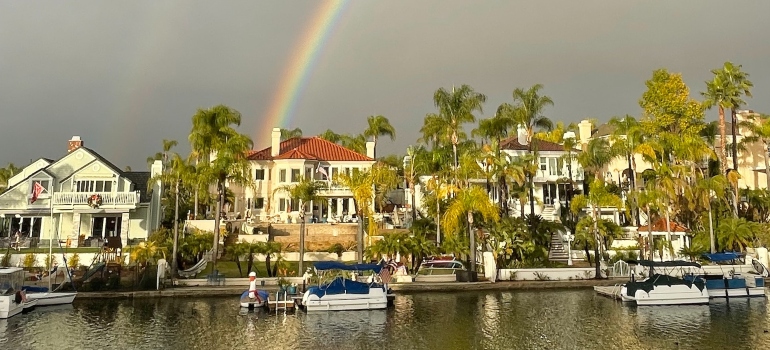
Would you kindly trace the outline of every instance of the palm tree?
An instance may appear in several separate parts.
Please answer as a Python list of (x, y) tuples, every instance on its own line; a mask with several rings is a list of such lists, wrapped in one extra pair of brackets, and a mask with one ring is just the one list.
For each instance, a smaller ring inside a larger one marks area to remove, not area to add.
[(387, 118), (381, 115), (374, 116), (369, 116), (367, 119), (368, 126), (363, 134), (367, 137), (371, 137), (374, 143), (375, 151), (375, 157), (376, 155), (376, 150), (377, 138), (380, 136), (389, 136), (391, 140), (395, 140), (396, 132), (394, 127), (392, 126)]
[(21, 171), (21, 168), (16, 167), (13, 163), (9, 163), (7, 167), (3, 168), (0, 168), (0, 190), (4, 190), (8, 185), (8, 181), (15, 175)]
[(715, 197), (717, 200), (724, 198), (724, 194), (726, 186), (726, 177), (723, 175), (718, 175), (713, 177), (702, 177), (697, 180), (694, 186), (689, 187), (690, 195), (694, 200), (694, 203), (701, 209), (705, 207), (708, 213), (710, 240), (710, 249), (711, 253), (715, 253), (716, 249), (714, 233), (714, 225), (712, 211), (712, 201)]
[(281, 141), (287, 140), (293, 138), (302, 137), (303, 133), (303, 131), (299, 128), (289, 129), (281, 128)]
[(740, 251), (744, 251), (746, 247), (750, 244), (753, 239), (755, 230), (757, 232), (757, 223), (747, 221), (742, 218), (729, 218), (727, 219), (723, 219), (718, 226), (720, 248), (731, 249)]
[(349, 173), (338, 173), (332, 181), (350, 189), (351, 190), (355, 209), (358, 219), (358, 232), (357, 236), (358, 262), (363, 263), (364, 243), (363, 237), (364, 235), (364, 218), (370, 218), (370, 236), (377, 226), (372, 224), (372, 214), (375, 196), (375, 188), (378, 187), (385, 189), (395, 187), (397, 180), (397, 174), (389, 167), (376, 164), (369, 169), (361, 170), (355, 169)]
[(300, 224), (299, 249), (300, 257), (298, 267), (298, 272), (303, 274), (305, 246), (305, 216), (307, 203), (313, 203), (317, 202), (322, 203), (327, 199), (319, 194), (327, 188), (326, 182), (302, 179), (299, 183), (291, 185), (285, 185), (277, 188), (274, 192), (284, 192), (288, 194), (292, 200), (298, 200)]
[(457, 88), (453, 87), (451, 92), (443, 88), (439, 88), (434, 94), (434, 103), (440, 112), (436, 115), (429, 115), (425, 120), (443, 120), (445, 134), (451, 141), (454, 157), (454, 168), (457, 168), (459, 160), (457, 150), (457, 146), (460, 140), (461, 132), (464, 123), (471, 123), (477, 121), (474, 112), (483, 113), (483, 105), (486, 101), (486, 95), (477, 92), (468, 85), (464, 84)]
[(239, 133), (232, 126), (239, 126), (241, 122), (241, 114), (237, 111), (224, 105), (218, 105), (208, 109), (199, 109), (196, 114), (192, 117), (193, 125), (189, 138), (191, 145), (193, 156), (197, 163), (198, 174), (204, 179), (206, 183), (216, 185), (217, 194), (214, 231), (213, 258), (213, 266), (212, 271), (216, 271), (216, 263), (219, 251), (219, 242), (221, 210), (223, 204), (226, 184), (231, 183), (244, 185), (251, 184), (250, 169), (250, 163), (247, 157), (247, 151), (252, 148), (254, 142), (247, 136)]
[(704, 106), (709, 109), (717, 105), (719, 117), (720, 149), (719, 155), (720, 165), (720, 174), (727, 174), (726, 137), (726, 130), (724, 110), (731, 107), (730, 101), (728, 99), (728, 92), (726, 91), (729, 87), (727, 86), (726, 82), (720, 74), (715, 73), (715, 75), (712, 80), (706, 82), (706, 91), (701, 93), (705, 98), (703, 102)]
[[(637, 174), (636, 167), (636, 155), (638, 152), (637, 148), (643, 143), (643, 130), (637, 119), (629, 115), (622, 117), (613, 117), (608, 124), (614, 128), (611, 136), (612, 144), (615, 153), (625, 157), (628, 164), (628, 168), (630, 172), (628, 176), (630, 193), (631, 197), (635, 197), (633, 195), (636, 190), (636, 178)], [(639, 226), (639, 214), (637, 205), (634, 205), (634, 210), (633, 214), (636, 225)]]
[(447, 209), (446, 214), (442, 222), (445, 232), (452, 234), (456, 234), (464, 231), (467, 226), (470, 243), (470, 254), (469, 260), (471, 276), (470, 281), (474, 281), (476, 266), (476, 236), (472, 229), (474, 213), (479, 213), (486, 221), (493, 222), (497, 222), (499, 218), (497, 207), (490, 201), (486, 192), (481, 187), (472, 186), (468, 188), (460, 189)]
[[(543, 115), (545, 108), (554, 104), (552, 99), (545, 95), (541, 95), (540, 92), (543, 88), (543, 84), (536, 84), (526, 90), (517, 87), (512, 94), (513, 96), (514, 106), (507, 103), (502, 104), (498, 109), (498, 114), (506, 115), (513, 119), (515, 123), (525, 128), (528, 151), (532, 155), (533, 147), (533, 138), (536, 128), (542, 130), (549, 131), (553, 129), (553, 124), (551, 120)], [(534, 173), (528, 173), (528, 182), (530, 202), (530, 214), (534, 217), (534, 180), (533, 182)]]
[(594, 228), (594, 234), (595, 274), (595, 278), (601, 278), (601, 268), (600, 264), (601, 258), (600, 251), (601, 241), (599, 227), (599, 208), (604, 207), (616, 207), (619, 211), (622, 206), (622, 200), (616, 195), (608, 192), (604, 182), (601, 178), (597, 177), (590, 185), (588, 193), (579, 195), (574, 198), (570, 209), (576, 214), (580, 212), (583, 208), (590, 206), (592, 209), (592, 217)]
[(737, 121), (736, 110), (746, 103), (742, 98), (743, 96), (752, 97), (750, 89), (754, 86), (752, 82), (748, 80), (749, 74), (741, 71), (742, 65), (735, 65), (729, 61), (724, 63), (722, 70), (714, 70), (712, 73), (721, 75), (726, 84), (727, 98), (731, 109), (732, 135), (732, 145), (733, 167), (738, 172), (738, 162), (736, 134), (737, 132)]
[(363, 134), (353, 135), (341, 135), (340, 142), (342, 146), (352, 150), (361, 154), (366, 154), (366, 138)]
[(178, 142), (175, 140), (171, 140), (163, 139), (162, 142), (163, 146), (162, 147), (163, 152), (158, 152), (153, 156), (147, 158), (147, 163), (151, 165), (156, 160), (162, 160), (165, 168), (168, 166), (169, 158), (169, 153), (172, 148), (178, 145)]
[(573, 132), (578, 133), (579, 130), (577, 125), (574, 122), (567, 125), (560, 121), (550, 130), (537, 132), (534, 136), (534, 138), (554, 143), (561, 144), (564, 140), (564, 134), (569, 131)]
[(330, 129), (327, 129), (326, 131), (319, 135), (318, 136), (318, 137), (323, 139), (334, 143), (338, 143), (342, 141), (343, 135), (335, 133), (335, 132)]

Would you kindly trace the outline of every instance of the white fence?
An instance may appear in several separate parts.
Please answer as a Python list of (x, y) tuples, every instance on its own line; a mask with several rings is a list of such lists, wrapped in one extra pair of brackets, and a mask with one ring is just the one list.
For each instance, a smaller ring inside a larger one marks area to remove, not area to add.
[(595, 268), (536, 268), (534, 269), (501, 269), (499, 272), (499, 281), (524, 281), (528, 280), (541, 281), (575, 280), (591, 279), (595, 277)]

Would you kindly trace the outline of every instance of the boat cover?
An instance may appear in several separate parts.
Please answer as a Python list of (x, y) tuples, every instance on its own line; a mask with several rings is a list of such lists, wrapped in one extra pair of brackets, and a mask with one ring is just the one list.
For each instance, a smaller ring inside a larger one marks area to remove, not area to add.
[(31, 286), (23, 286), (22, 289), (24, 291), (32, 293), (45, 293), (49, 291), (49, 289), (45, 287)]
[(719, 262), (736, 260), (741, 258), (742, 257), (739, 253), (731, 252), (722, 252), (724, 253), (704, 254), (702, 255), (710, 260), (710, 261), (715, 262)]
[(674, 261), (662, 261), (640, 260), (628, 260), (627, 263), (631, 265), (639, 265), (649, 267), (695, 267), (700, 268), (701, 266), (699, 263), (680, 260)]
[(324, 295), (343, 294), (368, 294), (370, 289), (368, 284), (351, 280), (345, 279), (341, 277), (337, 277), (329, 283), (321, 286), (315, 286), (308, 288), (308, 292), (319, 297), (323, 297)]
[[(260, 300), (264, 301), (268, 299), (269, 298), (269, 294), (267, 291), (261, 290), (257, 290), (256, 293)], [(249, 291), (247, 290), (241, 295), (241, 299), (248, 299)]]
[(697, 277), (694, 282), (690, 280), (686, 280), (667, 275), (655, 274), (648, 279), (643, 281), (630, 282), (626, 284), (627, 292), (627, 296), (635, 296), (636, 290), (643, 290), (648, 293), (653, 290), (656, 286), (660, 286), (664, 285), (668, 286), (677, 285), (687, 285), (690, 289), (694, 285), (701, 291), (703, 291), (705, 284), (703, 280)]
[(340, 262), (330, 261), (321, 261), (314, 264), (315, 270), (335, 270), (358, 271), (366, 271), (371, 270), (375, 272), (375, 273), (379, 273), (382, 267), (381, 265), (375, 264), (345, 264)]

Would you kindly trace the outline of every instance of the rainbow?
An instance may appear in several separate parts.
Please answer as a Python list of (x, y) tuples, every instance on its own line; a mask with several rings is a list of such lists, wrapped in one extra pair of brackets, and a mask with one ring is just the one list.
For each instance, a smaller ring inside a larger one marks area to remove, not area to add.
[(291, 54), (289, 62), (284, 71), (276, 94), (272, 100), (262, 123), (258, 126), (256, 144), (269, 144), (273, 127), (284, 127), (288, 126), (292, 118), (298, 100), (302, 93), (314, 66), (317, 62), (321, 49), (335, 27), (349, 0), (329, 0), (323, 2)]

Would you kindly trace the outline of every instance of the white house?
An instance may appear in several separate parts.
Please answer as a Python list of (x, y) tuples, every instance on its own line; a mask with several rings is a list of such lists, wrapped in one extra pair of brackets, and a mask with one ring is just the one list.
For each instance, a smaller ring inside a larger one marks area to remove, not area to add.
[(307, 220), (311, 221), (314, 217), (318, 222), (324, 222), (332, 218), (340, 221), (344, 218), (352, 216), (354, 209), (352, 193), (349, 189), (335, 185), (331, 181), (337, 173), (349, 173), (354, 169), (370, 169), (374, 162), (374, 142), (367, 142), (367, 155), (358, 153), (335, 143), (316, 137), (298, 137), (280, 141), (280, 128), (273, 128), (270, 147), (252, 152), (249, 156), (251, 163), (251, 175), (254, 180), (254, 188), (239, 189), (234, 186), (230, 187), (236, 195), (234, 212), (241, 213), (258, 221), (291, 222), (292, 212), (295, 216), (299, 210), (297, 201), (292, 201), (288, 193), (275, 190), (282, 186), (296, 184), (303, 178), (326, 182), (329, 187), (320, 194), (328, 199), (327, 203), (308, 203), (306, 210)]
[(12, 237), (19, 231), (25, 242), (34, 245), (57, 236), (62, 240), (68, 240), (72, 245), (99, 246), (105, 241), (126, 246), (128, 239), (145, 238), (158, 227), (160, 220), (160, 197), (161, 189), (159, 183), (149, 192), (148, 181), (162, 170), (162, 162), (156, 161), (149, 172), (123, 171), (91, 149), (85, 147), (80, 137), (74, 136), (69, 142), (66, 155), (57, 160), (41, 158), (29, 165), (9, 180), (8, 187), (0, 196), (0, 238)]

